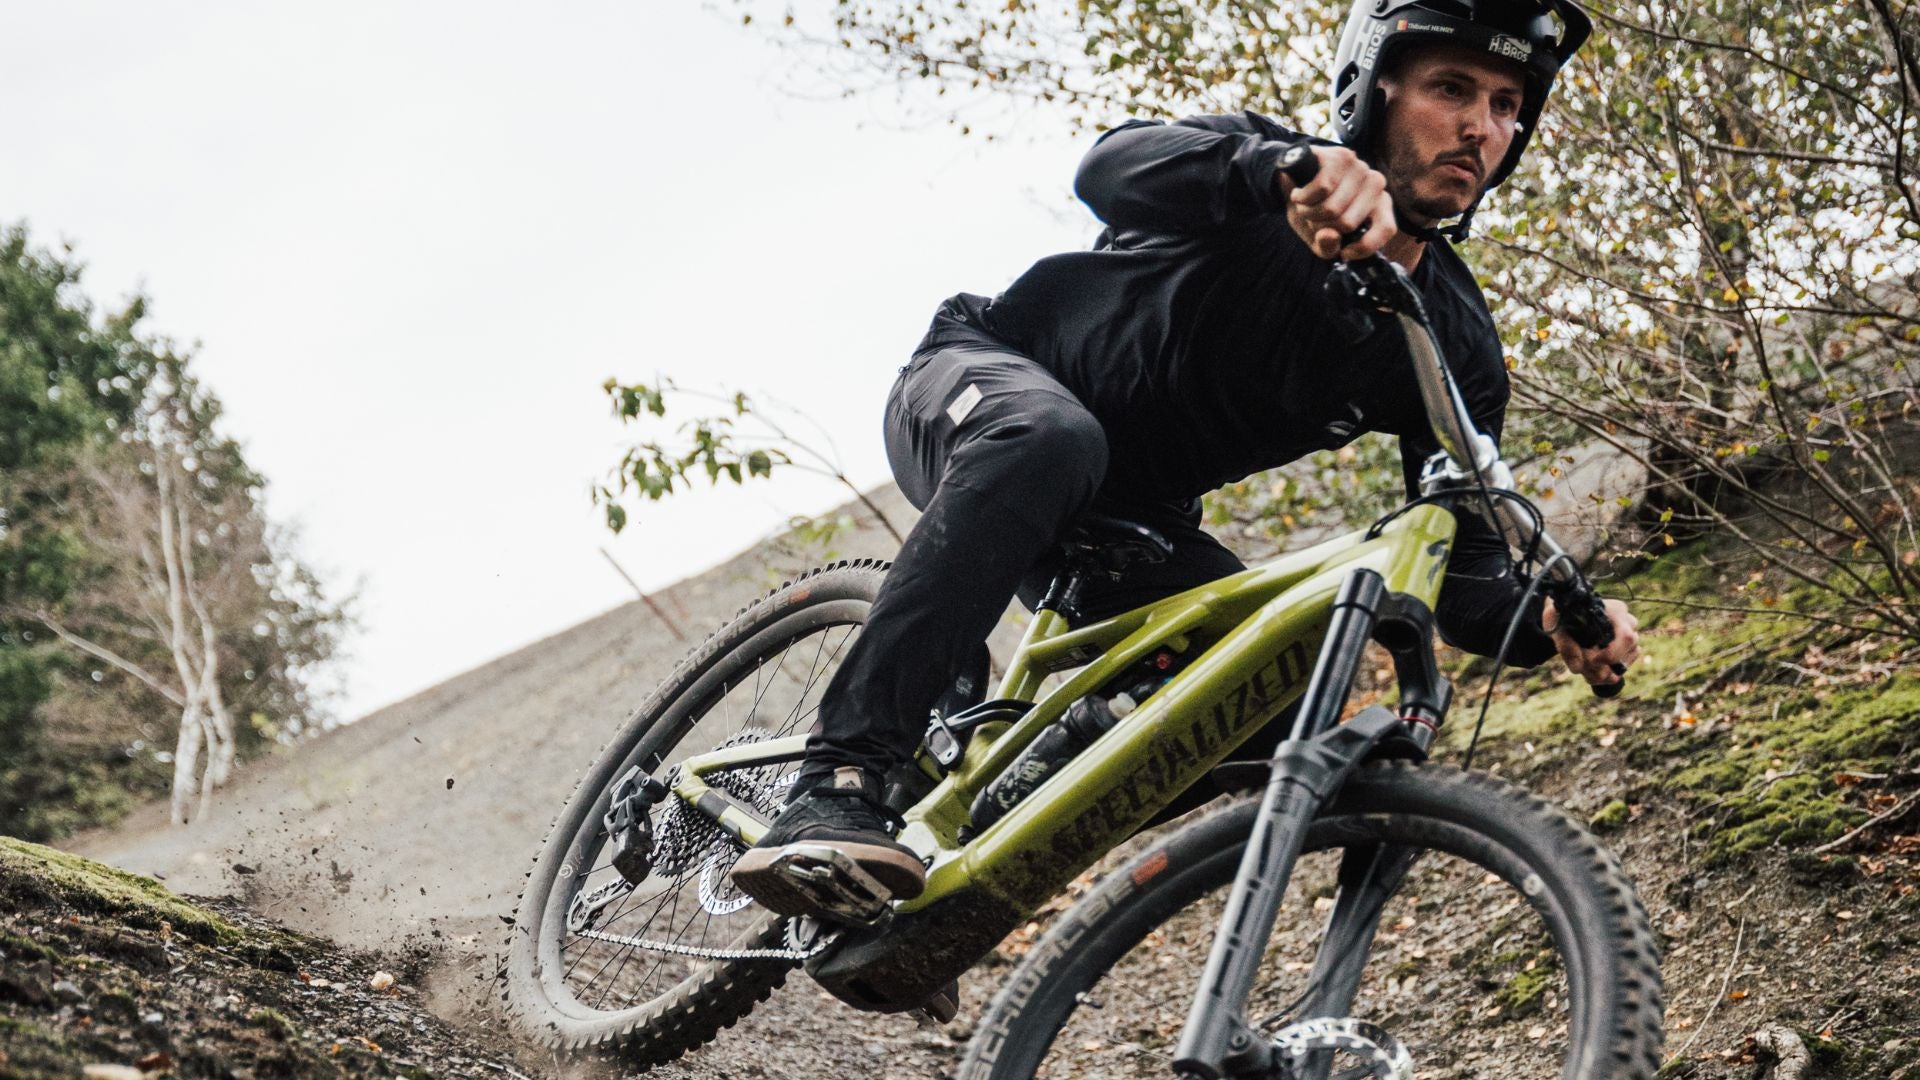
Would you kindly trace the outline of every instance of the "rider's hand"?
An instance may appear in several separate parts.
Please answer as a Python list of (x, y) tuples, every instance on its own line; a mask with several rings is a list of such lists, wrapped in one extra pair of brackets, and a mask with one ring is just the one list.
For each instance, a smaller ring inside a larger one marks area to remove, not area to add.
[(1603, 603), (1613, 627), (1613, 638), (1605, 648), (1588, 649), (1575, 642), (1565, 630), (1558, 627), (1558, 616), (1551, 598), (1544, 602), (1541, 625), (1548, 629), (1561, 658), (1572, 672), (1583, 677), (1592, 685), (1608, 685), (1620, 682), (1623, 677), (1615, 672), (1613, 665), (1630, 666), (1640, 655), (1637, 618), (1629, 612), (1624, 602), (1616, 599), (1605, 599)]
[[(1397, 232), (1391, 198), (1386, 192), (1386, 176), (1370, 167), (1348, 148), (1312, 147), (1320, 168), (1313, 181), (1297, 188), (1285, 174), (1276, 172), (1275, 183), (1288, 205), (1287, 215), (1290, 225), (1315, 254), (1324, 259), (1357, 259), (1381, 250)], [(1341, 238), (1368, 223), (1366, 234), (1342, 248)]]

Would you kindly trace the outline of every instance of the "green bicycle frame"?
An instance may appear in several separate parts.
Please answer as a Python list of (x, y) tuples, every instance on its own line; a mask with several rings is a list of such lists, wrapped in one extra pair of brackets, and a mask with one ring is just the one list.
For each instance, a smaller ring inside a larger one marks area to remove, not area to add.
[[(999, 697), (1032, 701), (1048, 674), (1080, 668), (1010, 726), (987, 725), (975, 730), (956, 766), (908, 812), (900, 840), (932, 863), (923, 895), (895, 906), (898, 915), (912, 915), (963, 896), (1024, 918), (1146, 822), (1302, 694), (1326, 631), (1333, 597), (1348, 574), (1363, 567), (1383, 576), (1388, 590), (1434, 607), (1457, 524), (1450, 511), (1422, 504), (1398, 516), (1373, 539), (1356, 531), (1126, 613), (1074, 629), (1052, 610), (1038, 610), (1002, 681)], [(1162, 646), (1198, 656), (1138, 708), (980, 835), (962, 841), (973, 798), (1075, 701), (1097, 690), (1134, 663)], [(730, 747), (685, 759), (672, 792), (748, 845), (758, 842), (768, 825), (708, 784), (715, 772), (800, 759), (804, 735)]]

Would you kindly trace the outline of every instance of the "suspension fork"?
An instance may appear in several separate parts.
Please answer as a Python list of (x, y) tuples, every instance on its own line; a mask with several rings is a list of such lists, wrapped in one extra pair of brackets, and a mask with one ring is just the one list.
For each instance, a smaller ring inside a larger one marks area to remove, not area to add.
[[(1338, 872), (1338, 890), (1308, 982), (1309, 990), (1297, 1006), (1297, 1017), (1348, 1016), (1384, 908), (1420, 855), (1420, 850), (1399, 845), (1369, 844), (1346, 848)], [(1319, 1051), (1310, 1055), (1298, 1073), (1300, 1080), (1327, 1080), (1333, 1061), (1333, 1051)]]
[(1381, 707), (1368, 708), (1343, 726), (1338, 721), (1386, 593), (1384, 578), (1362, 567), (1347, 575), (1334, 602), (1328, 632), (1289, 737), (1276, 748), (1261, 804), (1184, 1032), (1175, 1052), (1174, 1069), (1183, 1076), (1214, 1080), (1235, 1075), (1266, 1075), (1273, 1065), (1273, 1049), (1247, 1022), (1244, 1008), (1307, 830), (1322, 805), (1382, 737), (1403, 727), (1398, 715)]
[[(1394, 896), (1422, 850), (1399, 845), (1365, 844), (1344, 848), (1337, 878), (1338, 888), (1307, 985), (1294, 1014), (1301, 1018), (1348, 1016), (1386, 903)], [(1433, 618), (1423, 603), (1406, 596), (1390, 596), (1378, 610), (1374, 636), (1392, 656), (1400, 689), (1399, 712), (1403, 727), (1393, 734), (1397, 751), (1423, 759), (1449, 707), (1452, 685), (1440, 676), (1433, 651)], [(1328, 1080), (1334, 1053), (1323, 1051), (1312, 1053), (1297, 1071), (1300, 1080)]]

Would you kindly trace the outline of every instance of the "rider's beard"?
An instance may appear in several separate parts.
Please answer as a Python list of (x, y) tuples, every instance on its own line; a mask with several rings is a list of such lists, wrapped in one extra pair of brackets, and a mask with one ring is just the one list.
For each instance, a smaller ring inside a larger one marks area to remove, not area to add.
[(1462, 214), (1480, 192), (1479, 178), (1465, 185), (1448, 180), (1448, 174), (1440, 172), (1439, 160), (1454, 160), (1474, 154), (1476, 171), (1484, 167), (1470, 147), (1461, 147), (1437, 158), (1426, 158), (1415, 146), (1410, 133), (1389, 130), (1381, 170), (1387, 179), (1387, 188), (1398, 208), (1424, 220), (1409, 223), (1417, 225), (1431, 225)]

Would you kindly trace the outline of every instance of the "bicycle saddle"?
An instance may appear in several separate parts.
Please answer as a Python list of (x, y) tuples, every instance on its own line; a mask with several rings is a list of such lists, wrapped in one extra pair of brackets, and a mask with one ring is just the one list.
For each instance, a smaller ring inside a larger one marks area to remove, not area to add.
[(1160, 531), (1145, 524), (1098, 512), (1088, 512), (1078, 518), (1061, 544), (1069, 559), (1084, 560), (1111, 576), (1117, 577), (1134, 563), (1161, 563), (1172, 555), (1173, 546)]

